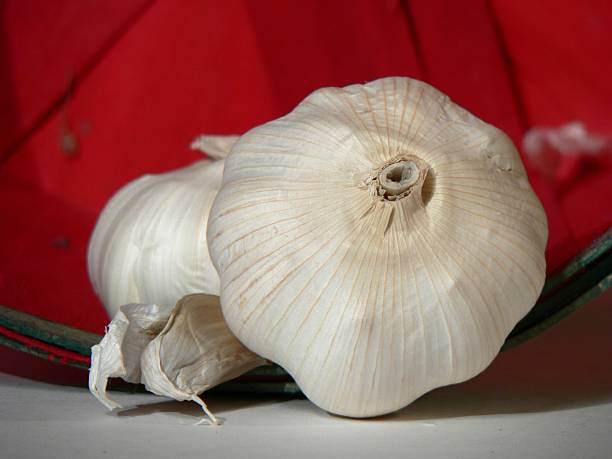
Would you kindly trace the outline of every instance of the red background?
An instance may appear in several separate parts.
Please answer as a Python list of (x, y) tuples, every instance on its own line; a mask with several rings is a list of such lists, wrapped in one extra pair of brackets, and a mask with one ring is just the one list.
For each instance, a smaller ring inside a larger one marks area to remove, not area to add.
[[(519, 146), (527, 128), (581, 120), (591, 131), (612, 135), (612, 39), (612, 6), (608, 1), (504, 0), (458, 2), (437, 0), (256, 1), (68, 0), (56, 2), (25, 0), (0, 0), (0, 241), (0, 303), (101, 334), (108, 318), (88, 283), (85, 259), (87, 242), (99, 211), (114, 191), (136, 176), (182, 166), (201, 156), (187, 147), (194, 136), (201, 133), (240, 133), (289, 111), (307, 94), (320, 86), (339, 86), (398, 74), (428, 81), (481, 118), (505, 130)], [(550, 233), (547, 255), (549, 271), (554, 271), (612, 224), (609, 201), (612, 196), (612, 160), (609, 154), (593, 158), (564, 158), (564, 182), (551, 182), (527, 163), (530, 180), (548, 213)], [(76, 136), (79, 147), (75, 156), (62, 151), (60, 140), (67, 127)]]

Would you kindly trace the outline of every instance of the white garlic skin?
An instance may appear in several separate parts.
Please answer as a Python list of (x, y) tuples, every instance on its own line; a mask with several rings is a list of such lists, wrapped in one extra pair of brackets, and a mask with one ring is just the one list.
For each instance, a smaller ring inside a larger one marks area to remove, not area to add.
[(218, 297), (204, 294), (192, 294), (184, 297), (177, 303), (165, 326), (143, 351), (141, 361), (142, 381), (148, 390), (159, 395), (166, 396), (179, 400), (196, 400), (198, 395), (211, 388), (242, 375), (252, 369), (267, 364), (265, 360), (250, 351), (232, 334), (223, 317)]
[(101, 342), (92, 347), (92, 358), (89, 376), (89, 387), (92, 394), (110, 410), (122, 407), (107, 394), (108, 378), (119, 377), (131, 383), (143, 383), (147, 389), (156, 394), (179, 400), (192, 400), (200, 404), (213, 423), (218, 424), (217, 420), (200, 397), (201, 393), (267, 362), (244, 347), (230, 331), (223, 317), (218, 297), (204, 294), (193, 294), (182, 297), (171, 311), (154, 304), (130, 304), (121, 306), (109, 325)]
[(121, 305), (132, 303), (155, 304), (171, 309), (180, 298), (189, 293), (219, 294), (219, 279), (210, 259), (206, 242), (206, 232), (209, 210), (220, 186), (223, 169), (223, 161), (200, 160), (187, 167), (159, 175), (147, 175), (130, 183), (117, 192), (105, 207), (99, 218), (89, 244), (88, 255), (89, 276), (95, 290), (111, 317), (115, 315)]
[[(507, 135), (451, 102), (449, 98), (426, 83), (406, 78), (386, 78), (363, 85), (320, 89), (309, 96), (290, 114), (254, 129), (240, 138), (227, 158), (222, 187), (211, 210), (208, 232), (209, 251), (221, 278), (221, 301), (225, 318), (233, 333), (252, 351), (286, 368), (310, 400), (329, 412), (352, 417), (371, 417), (397, 411), (433, 388), (464, 381), (481, 372), (494, 359), (511, 329), (532, 308), (544, 284), (547, 223), (543, 208), (530, 187), (518, 153)], [(401, 160), (419, 176), (407, 171), (394, 195), (382, 196), (381, 173), (393, 181), (391, 166)], [(404, 183), (410, 189), (402, 195)]]
[(105, 335), (99, 343), (91, 348), (91, 364), (89, 372), (89, 390), (107, 409), (111, 410), (122, 407), (107, 394), (107, 384), (109, 379), (118, 377), (132, 383), (141, 383), (141, 356), (145, 349), (154, 339), (166, 325), (170, 316), (170, 311), (157, 305), (129, 304), (120, 307), (105, 331)]

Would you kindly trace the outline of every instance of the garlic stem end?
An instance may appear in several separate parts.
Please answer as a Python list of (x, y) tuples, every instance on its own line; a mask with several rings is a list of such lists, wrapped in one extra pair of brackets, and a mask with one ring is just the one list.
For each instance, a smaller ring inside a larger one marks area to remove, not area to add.
[(401, 161), (389, 165), (382, 170), (379, 174), (379, 182), (382, 188), (390, 195), (398, 195), (407, 191), (416, 183), (419, 178), (420, 171), (419, 168), (414, 161)]

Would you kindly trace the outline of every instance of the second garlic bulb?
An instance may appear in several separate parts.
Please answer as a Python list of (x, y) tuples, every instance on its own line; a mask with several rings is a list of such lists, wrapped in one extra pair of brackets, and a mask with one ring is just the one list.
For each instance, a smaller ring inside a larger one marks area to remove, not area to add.
[(219, 294), (219, 279), (210, 259), (206, 242), (207, 221), (210, 208), (220, 186), (224, 165), (222, 160), (200, 160), (185, 168), (158, 175), (148, 175), (133, 181), (117, 192), (102, 212), (91, 239), (88, 252), (88, 268), (90, 278), (95, 290), (110, 316), (114, 316), (120, 306), (130, 303), (158, 304), (168, 309), (172, 308), (179, 299), (190, 293)]

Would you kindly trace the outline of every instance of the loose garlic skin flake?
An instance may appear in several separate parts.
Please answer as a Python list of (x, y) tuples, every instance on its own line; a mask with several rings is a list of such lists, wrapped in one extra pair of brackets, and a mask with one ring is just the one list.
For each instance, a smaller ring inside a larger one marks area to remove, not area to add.
[(89, 387), (92, 394), (110, 410), (122, 407), (107, 395), (108, 378), (117, 377), (133, 383), (143, 383), (147, 389), (156, 394), (179, 400), (192, 400), (200, 405), (213, 424), (218, 424), (216, 417), (211, 413), (199, 394), (215, 386), (238, 376), (267, 362), (244, 347), (231, 332), (224, 320), (218, 297), (204, 294), (192, 294), (180, 299), (171, 312), (157, 305), (131, 304), (122, 306), (113, 319), (100, 343), (92, 347), (92, 362), (89, 375)]
[(530, 187), (518, 153), (505, 133), (471, 115), (433, 87), (409, 78), (386, 78), (363, 85), (321, 89), (311, 94), (290, 114), (254, 129), (238, 139), (226, 161), (222, 186), (211, 211), (207, 237), (211, 256), (221, 278), (221, 301), (225, 318), (233, 333), (252, 351), (279, 364), (289, 372), (309, 399), (328, 412), (354, 417), (377, 416), (400, 409), (433, 388), (467, 380), (482, 371), (493, 360), (513, 326), (532, 308), (544, 284), (547, 225), (544, 209)]
[(89, 375), (89, 390), (107, 409), (111, 410), (122, 407), (118, 403), (109, 397), (107, 393), (107, 385), (109, 378), (121, 378), (127, 382), (136, 383), (141, 383), (141, 356), (146, 348), (167, 324), (170, 314), (168, 310), (157, 305), (130, 304), (121, 306), (110, 323), (106, 328), (105, 335), (101, 341), (91, 349), (91, 363)]
[(217, 296), (194, 294), (182, 298), (175, 307), (165, 327), (145, 348), (140, 361), (141, 365), (142, 381), (148, 390), (156, 394), (170, 397), (176, 400), (192, 400), (199, 404), (215, 425), (219, 423), (199, 395), (203, 392), (217, 385), (235, 378), (252, 369), (267, 364), (265, 360), (249, 351), (230, 331), (223, 317)]

